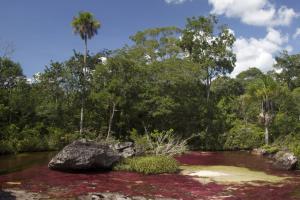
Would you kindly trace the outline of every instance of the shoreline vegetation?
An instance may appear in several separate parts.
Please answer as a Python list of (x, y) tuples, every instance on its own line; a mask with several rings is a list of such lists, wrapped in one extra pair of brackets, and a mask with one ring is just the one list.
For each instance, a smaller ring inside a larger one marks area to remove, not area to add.
[(46, 65), (45, 70), (30, 77), (25, 77), (20, 64), (7, 57), (0, 57), (0, 155), (39, 151), (59, 150), (73, 141), (82, 138), (98, 141), (108, 141), (113, 139), (121, 141), (134, 141), (138, 151), (150, 151), (149, 155), (173, 155), (191, 149), (214, 151), (225, 150), (249, 150), (262, 147), (271, 152), (275, 152), (281, 149), (293, 152), (299, 159), (300, 155), (300, 54), (290, 55), (286, 50), (277, 55), (274, 70), (265, 73), (254, 67), (242, 72), (235, 77), (230, 76), (236, 64), (236, 56), (233, 51), (235, 37), (231, 32), (229, 27), (223, 24), (214, 16), (204, 16), (188, 18), (184, 27), (168, 27), (152, 28), (140, 31), (130, 37), (132, 44), (115, 50), (100, 50), (94, 54), (88, 50), (88, 42), (93, 42), (92, 38), (101, 32), (101, 23), (90, 12), (80, 12), (72, 21), (73, 31), (82, 39), (84, 46), (84, 53), (74, 51), (74, 55), (64, 61), (52, 61)]

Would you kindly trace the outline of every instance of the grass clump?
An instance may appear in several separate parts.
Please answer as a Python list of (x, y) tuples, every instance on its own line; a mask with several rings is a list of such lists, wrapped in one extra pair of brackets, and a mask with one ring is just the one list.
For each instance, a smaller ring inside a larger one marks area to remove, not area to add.
[(118, 164), (114, 167), (114, 170), (121, 171), (129, 171), (141, 173), (146, 174), (155, 174), (170, 173), (174, 173), (178, 171), (179, 167), (177, 161), (173, 158), (169, 156), (143, 156), (145, 157), (140, 157), (128, 158), (124, 160)]

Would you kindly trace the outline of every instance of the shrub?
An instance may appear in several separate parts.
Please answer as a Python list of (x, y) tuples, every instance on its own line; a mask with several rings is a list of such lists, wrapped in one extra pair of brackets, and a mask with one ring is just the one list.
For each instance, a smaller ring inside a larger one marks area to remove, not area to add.
[(274, 154), (276, 153), (281, 149), (277, 146), (271, 145), (273, 146), (269, 145), (265, 145), (262, 147), (265, 151), (266, 150), (267, 153), (270, 154)]
[(291, 134), (277, 138), (277, 139), (274, 144), (284, 149), (288, 148), (290, 151), (294, 153), (294, 154), (298, 159), (298, 169), (300, 166), (300, 134), (298, 133), (291, 133)]
[(42, 133), (44, 128), (43, 124), (37, 124), (36, 126), (32, 127), (27, 127), (27, 126), (18, 134), (20, 135), (17, 144), (17, 150), (20, 152), (41, 151), (44, 151), (48, 149), (48, 145)]
[(18, 141), (17, 148), (19, 152), (28, 152), (43, 151), (48, 150), (48, 145), (45, 140), (40, 138), (40, 137), (35, 136), (31, 136)]
[(13, 141), (5, 140), (0, 140), (0, 155), (7, 154), (12, 154), (17, 153), (17, 149), (16, 149)]
[(141, 155), (151, 150), (151, 148), (147, 135), (139, 135), (136, 129), (132, 129), (134, 130), (130, 131), (130, 139), (134, 142), (135, 146), (136, 153), (137, 155)]
[(146, 174), (153, 174), (170, 173), (174, 173), (178, 171), (178, 165), (177, 161), (173, 158), (168, 156), (147, 156), (145, 157), (140, 157), (128, 158), (124, 160), (120, 163), (114, 167), (114, 170), (125, 171), (129, 171), (141, 173)]
[(226, 149), (232, 150), (243, 149), (250, 149), (259, 147), (263, 145), (264, 143), (264, 133), (262, 129), (255, 125), (250, 123), (246, 124), (240, 121), (237, 121), (234, 126), (226, 135), (225, 138), (226, 136), (224, 147)]
[(48, 129), (47, 127), (48, 133), (47, 139), (49, 150), (58, 150), (64, 146), (65, 145), (64, 141), (64, 137), (65, 133), (60, 129), (53, 127), (49, 127)]
[(130, 133), (130, 138), (134, 141), (138, 154), (144, 153), (146, 154), (157, 155), (165, 155), (170, 156), (178, 154), (181, 154), (187, 151), (187, 141), (193, 137), (195, 136), (193, 136), (184, 140), (175, 137), (173, 129), (171, 129), (167, 131), (161, 131), (155, 130), (148, 135), (148, 134), (143, 135), (139, 135), (135, 129)]

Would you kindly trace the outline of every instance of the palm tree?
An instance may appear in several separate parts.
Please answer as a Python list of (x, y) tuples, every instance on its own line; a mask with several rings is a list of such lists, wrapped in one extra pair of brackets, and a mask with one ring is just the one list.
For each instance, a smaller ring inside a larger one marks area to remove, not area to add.
[(278, 91), (278, 86), (274, 80), (269, 76), (265, 75), (260, 78), (252, 85), (250, 87), (250, 93), (256, 98), (260, 100), (261, 104), (261, 111), (259, 115), (259, 119), (262, 124), (264, 125), (265, 131), (265, 144), (269, 145), (269, 127), (274, 117), (274, 99), (277, 95)]
[(71, 24), (73, 28), (74, 33), (80, 35), (81, 39), (84, 40), (84, 48), (85, 46), (84, 53), (84, 65), (82, 69), (82, 92), (81, 103), (80, 124), (80, 134), (82, 134), (83, 130), (83, 120), (84, 106), (85, 86), (84, 82), (85, 78), (85, 74), (87, 66), (87, 61), (86, 63), (88, 51), (87, 48), (87, 40), (92, 38), (93, 36), (97, 34), (98, 30), (101, 26), (99, 21), (95, 19), (92, 13), (88, 12), (79, 12), (79, 15), (73, 18), (73, 20)]

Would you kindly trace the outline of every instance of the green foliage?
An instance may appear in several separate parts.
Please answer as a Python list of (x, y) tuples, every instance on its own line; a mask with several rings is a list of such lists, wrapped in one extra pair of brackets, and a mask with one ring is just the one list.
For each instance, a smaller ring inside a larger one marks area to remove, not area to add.
[(15, 141), (13, 140), (0, 140), (0, 155), (7, 154), (12, 154), (17, 153), (17, 151), (15, 147)]
[[(95, 54), (88, 54), (86, 42), (96, 34), (101, 25), (91, 13), (82, 12), (71, 22), (74, 30), (85, 42), (86, 51), (82, 54), (77, 52), (67, 60), (60, 62), (51, 62), (44, 71), (34, 76), (34, 82), (28, 83), (23, 75), (21, 66), (8, 58), (0, 58), (0, 154), (28, 151), (57, 150), (76, 139), (82, 137), (98, 140), (112, 136), (119, 140), (133, 140), (140, 154), (169, 155), (185, 152), (188, 148), (187, 143), (192, 144), (194, 149), (211, 150), (234, 149), (248, 149), (262, 145), (263, 136), (261, 126), (270, 134), (270, 141), (277, 141), (286, 136), (300, 132), (299, 115), (300, 117), (299, 55), (289, 55), (285, 52), (277, 58), (276, 68), (282, 72), (265, 74), (256, 68), (251, 68), (232, 78), (225, 76), (234, 69), (235, 57), (232, 49), (235, 39), (227, 26), (219, 26), (215, 16), (189, 18), (183, 31), (174, 26), (155, 28), (139, 31), (129, 38), (133, 41), (133, 46), (126, 46), (115, 51), (104, 50)], [(293, 151), (298, 154), (299, 148), (293, 140), (284, 139)], [(81, 120), (81, 108), (84, 108), (84, 121)], [(80, 135), (78, 131), (81, 126), (84, 134)], [(201, 136), (188, 140), (195, 135)], [(101, 62), (102, 57), (107, 59)]]
[(277, 74), (276, 75), (277, 80), (284, 84), (291, 90), (292, 90), (297, 87), (300, 87), (300, 56), (299, 54), (293, 55), (289, 55), (287, 51), (283, 51), (280, 55), (275, 58), (276, 59), (276, 63), (274, 66), (276, 69), (281, 70), (281, 73)]
[(187, 151), (187, 140), (191, 138), (184, 140), (175, 137), (173, 128), (168, 130), (169, 131), (161, 131), (155, 130), (150, 133), (151, 134), (139, 135), (136, 130), (137, 129), (133, 129), (130, 133), (130, 139), (134, 141), (136, 149), (138, 154), (162, 155), (173, 156), (171, 155), (181, 154)]
[(173, 173), (177, 172), (179, 168), (178, 165), (177, 161), (173, 158), (168, 156), (148, 156), (144, 157), (137, 157), (125, 159), (125, 160), (114, 167), (114, 170), (129, 171), (131, 171), (146, 174), (156, 174), (169, 173)]
[(241, 121), (237, 121), (235, 124), (226, 135), (225, 134), (226, 140), (224, 146), (225, 149), (233, 150), (242, 149), (252, 149), (258, 147), (259, 147), (263, 144), (264, 140), (263, 141), (264, 135), (263, 130), (257, 126), (253, 124), (245, 124)]
[(130, 132), (130, 139), (134, 142), (135, 148), (137, 155), (144, 154), (148, 152), (151, 148), (151, 143), (150, 145), (149, 140), (147, 136), (148, 135), (139, 135), (136, 129), (132, 129)]
[(96, 33), (97, 35), (97, 29), (101, 28), (100, 27), (100, 22), (95, 19), (92, 13), (88, 12), (80, 12), (78, 16), (73, 18), (72, 25), (74, 29), (74, 33), (79, 34), (82, 39), (82, 40), (91, 39)]
[(280, 149), (278, 146), (274, 145), (265, 145), (261, 147), (265, 150), (267, 150), (265, 151), (269, 154), (273, 154), (277, 153)]
[(287, 149), (291, 151), (298, 159), (297, 167), (299, 170), (300, 166), (300, 134), (298, 133), (291, 133), (287, 135), (282, 135), (278, 137), (275, 141), (273, 145), (274, 148), (281, 149)]
[[(277, 138), (277, 140), (273, 143), (280, 148), (285, 149), (287, 148), (295, 154), (298, 158), (298, 163), (300, 160), (300, 134), (298, 133), (291, 133), (289, 134), (284, 136), (284, 135)], [(298, 166), (299, 168), (299, 165)]]

